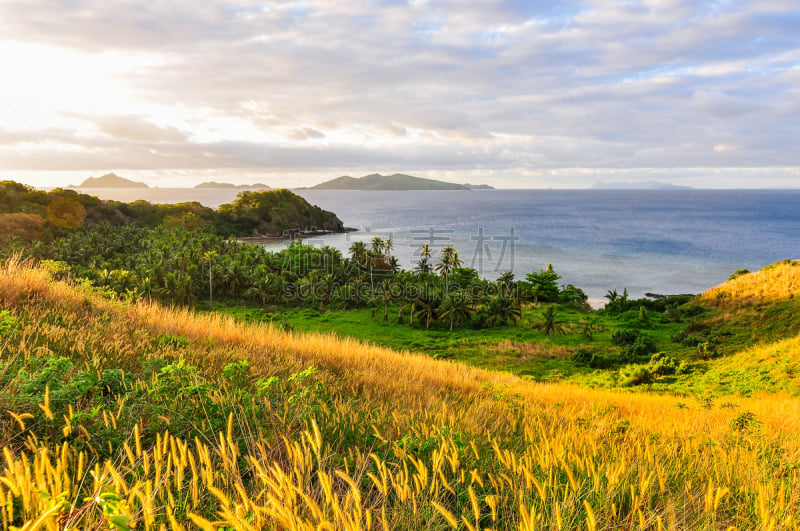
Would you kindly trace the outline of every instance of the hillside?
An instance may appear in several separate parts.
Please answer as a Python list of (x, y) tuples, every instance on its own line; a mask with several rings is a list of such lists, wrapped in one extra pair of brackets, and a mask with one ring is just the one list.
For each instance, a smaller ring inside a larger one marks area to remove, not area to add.
[(110, 173), (99, 177), (89, 177), (77, 188), (149, 188), (147, 184), (140, 182), (134, 181), (118, 176), (114, 173)]
[(471, 189), (470, 185), (464, 185), (400, 174), (386, 175), (372, 174), (358, 178), (345, 176), (327, 181), (312, 187), (309, 189), (336, 190), (467, 190)]
[(235, 200), (215, 210), (196, 202), (173, 204), (153, 204), (142, 200), (129, 203), (110, 200), (101, 200), (96, 197), (71, 190), (56, 189), (48, 192), (40, 191), (12, 181), (0, 182), (0, 244), (8, 236), (16, 236), (25, 241), (53, 237), (58, 231), (95, 227), (105, 222), (114, 225), (127, 225), (133, 223), (149, 227), (179, 227), (192, 230), (208, 229), (223, 236), (251, 236), (259, 234), (280, 234), (287, 230), (312, 228), (337, 232), (344, 230), (343, 224), (335, 214), (310, 204), (303, 198), (287, 190), (251, 191), (240, 192)]
[(47, 272), (11, 260), (0, 268), (0, 412), (0, 444), (5, 454), (0, 511), (4, 527), (97, 528), (112, 521), (117, 528), (155, 529), (181, 524), (204, 528), (269, 529), (449, 529), (453, 528), (532, 529), (794, 529), (800, 501), (799, 401), (782, 396), (735, 400), (735, 406), (662, 396), (594, 390), (556, 384), (533, 384), (514, 377), (322, 335), (298, 335), (265, 325), (245, 325), (213, 314), (202, 316), (149, 303), (131, 304), (108, 300), (98, 293), (51, 279)]
[(800, 262), (784, 260), (755, 272), (741, 274), (701, 295), (698, 300), (712, 308), (711, 314), (690, 324), (699, 339), (709, 342), (722, 357), (709, 360), (707, 371), (685, 387), (690, 390), (706, 389), (721, 394), (749, 394), (765, 390), (786, 391), (800, 397), (800, 296)]

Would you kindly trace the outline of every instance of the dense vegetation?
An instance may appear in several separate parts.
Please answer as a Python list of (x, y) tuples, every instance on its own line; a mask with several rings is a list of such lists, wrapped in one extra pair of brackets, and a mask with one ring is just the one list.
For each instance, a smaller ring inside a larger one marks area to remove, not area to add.
[(297, 229), (306, 230), (313, 229), (335, 231), (344, 230), (342, 222), (332, 213), (311, 205), (302, 198), (287, 190), (273, 190), (262, 192), (241, 192), (232, 203), (224, 205), (217, 211), (195, 202), (175, 204), (154, 204), (144, 201), (129, 203), (101, 199), (70, 190), (56, 189), (49, 192), (39, 191), (15, 182), (0, 182), (0, 237), (13, 236), (23, 241), (37, 239), (49, 242), (69, 235), (73, 228), (89, 229), (105, 223), (116, 226), (134, 225), (138, 227), (167, 227), (209, 231), (222, 237), (268, 234), (281, 234), (285, 231)]
[(781, 397), (765, 399), (697, 400), (583, 389), (561, 384), (536, 385), (507, 375), (321, 335), (298, 335), (264, 324), (243, 324), (216, 314), (200, 315), (155, 304), (114, 301), (88, 288), (53, 280), (46, 271), (10, 261), (0, 270), (0, 363), (0, 408), (5, 418), (0, 433), (5, 456), (0, 485), (0, 514), (4, 526), (50, 529), (196, 527), (207, 529), (441, 529), (797, 529), (800, 485), (797, 400)]
[[(439, 529), (797, 529), (800, 506), (800, 402), (800, 263), (785, 261), (755, 273), (737, 271), (729, 282), (698, 297), (682, 296), (634, 300), (612, 289), (604, 310), (591, 311), (580, 288), (564, 284), (551, 265), (517, 279), (510, 271), (490, 282), (462, 264), (452, 247), (435, 255), (425, 246), (414, 271), (399, 270), (389, 241), (355, 242), (347, 254), (294, 242), (279, 253), (224, 237), (263, 222), (287, 196), (242, 193), (235, 203), (216, 212), (197, 205), (118, 204), (59, 190), (47, 194), (6, 182), (0, 192), (0, 222), (14, 228), (0, 244), (0, 444), (5, 450), (0, 479), (0, 513), (4, 527), (67, 529), (197, 527), (208, 529)], [(634, 388), (670, 394), (631, 393)]]

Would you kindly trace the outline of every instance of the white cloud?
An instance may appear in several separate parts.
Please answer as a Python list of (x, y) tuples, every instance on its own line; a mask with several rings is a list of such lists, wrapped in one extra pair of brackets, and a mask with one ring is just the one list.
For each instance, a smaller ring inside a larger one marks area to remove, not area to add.
[(649, 0), (638, 3), (497, 1), (466, 4), (462, 2), (363, 2), (355, 0), (311, 0), (304, 3), (213, 0), (202, 5), (182, 0), (138, 4), (89, 0), (79, 3), (33, 0), (24, 4), (0, 3), (0, 61), (9, 72), (0, 88), (0, 171), (71, 170), (131, 169), (216, 171), (225, 168), (243, 172), (358, 170), (479, 171), (507, 182), (515, 170), (527, 184), (544, 182), (548, 169), (581, 167), (601, 169), (800, 166), (796, 152), (798, 140), (800, 17), (793, 2), (699, 4), (685, 0)]

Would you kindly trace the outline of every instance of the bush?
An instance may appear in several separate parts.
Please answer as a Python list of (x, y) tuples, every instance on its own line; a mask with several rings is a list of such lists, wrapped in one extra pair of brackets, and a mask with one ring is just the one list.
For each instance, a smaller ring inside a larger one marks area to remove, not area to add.
[(589, 367), (596, 369), (607, 369), (611, 367), (613, 363), (611, 359), (605, 356), (598, 354), (594, 354), (589, 362)]
[(678, 309), (681, 317), (686, 318), (690, 318), (702, 315), (706, 312), (706, 308), (703, 306), (695, 304), (688, 304)]
[(654, 375), (660, 376), (667, 375), (671, 375), (676, 373), (679, 367), (679, 362), (674, 358), (663, 353), (656, 353), (652, 355), (647, 367), (650, 372)]
[(620, 383), (624, 386), (635, 386), (652, 383), (653, 375), (648, 368), (648, 367), (640, 365), (627, 365), (620, 370)]
[(624, 346), (633, 344), (641, 334), (640, 330), (630, 329), (623, 329), (625, 330), (620, 330), (614, 333), (611, 338), (612, 343), (619, 346)]
[(586, 349), (580, 349), (571, 355), (572, 360), (576, 365), (583, 366), (589, 366), (590, 363), (593, 357), (594, 356), (590, 350)]
[(654, 340), (648, 336), (639, 335), (636, 339), (633, 344), (626, 349), (631, 355), (638, 357), (643, 357), (656, 352), (656, 345)]
[(698, 358), (706, 360), (718, 357), (719, 355), (715, 345), (711, 342), (702, 342), (697, 344), (696, 350), (696, 354)]

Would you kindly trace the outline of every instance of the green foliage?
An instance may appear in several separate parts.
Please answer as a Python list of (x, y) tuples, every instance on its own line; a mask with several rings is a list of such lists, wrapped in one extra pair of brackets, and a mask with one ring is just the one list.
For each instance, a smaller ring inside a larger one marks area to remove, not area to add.
[(611, 340), (614, 345), (625, 346), (633, 344), (639, 337), (641, 333), (639, 330), (631, 329), (623, 329), (625, 330), (620, 330), (612, 334)]
[(245, 360), (239, 360), (241, 361), (231, 363), (225, 366), (222, 371), (222, 378), (237, 388), (246, 388), (249, 383), (250, 377), (249, 373), (250, 369), (249, 361)]
[(639, 365), (627, 365), (619, 371), (620, 384), (624, 386), (636, 386), (645, 384), (649, 384), (653, 382), (653, 375), (647, 366)]
[(743, 432), (757, 429), (761, 424), (761, 422), (753, 412), (749, 411), (744, 411), (730, 421), (730, 428), (738, 432)]
[(21, 324), (18, 318), (13, 315), (7, 310), (0, 310), (0, 338), (8, 336), (21, 329)]
[(541, 269), (537, 272), (531, 272), (526, 275), (526, 289), (528, 296), (536, 301), (555, 302), (559, 301), (559, 288), (557, 282), (562, 277), (553, 270), (552, 265), (548, 264), (547, 268)]
[(572, 354), (571, 358), (573, 362), (577, 365), (584, 366), (588, 366), (590, 362), (594, 355), (591, 351), (587, 349), (581, 348)]
[(558, 295), (558, 300), (562, 303), (580, 309), (585, 309), (589, 297), (580, 289), (571, 284), (562, 287)]
[(555, 306), (551, 305), (546, 308), (542, 313), (540, 321), (536, 324), (536, 328), (544, 333), (545, 336), (551, 336), (555, 334), (565, 334), (566, 330), (562, 322), (557, 317), (555, 310)]
[(650, 337), (643, 335), (639, 335), (632, 344), (625, 347), (619, 359), (625, 362), (632, 362), (656, 352), (657, 349), (655, 341)]

